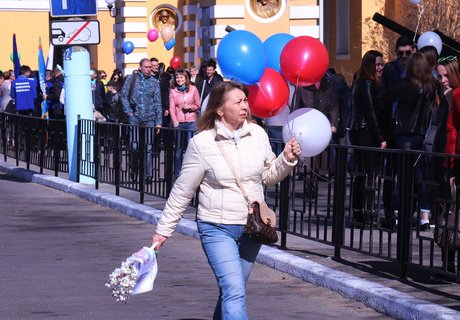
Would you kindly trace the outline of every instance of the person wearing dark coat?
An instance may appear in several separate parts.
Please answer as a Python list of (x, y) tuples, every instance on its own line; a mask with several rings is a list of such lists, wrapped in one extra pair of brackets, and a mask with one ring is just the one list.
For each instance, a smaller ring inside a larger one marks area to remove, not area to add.
[[(383, 68), (383, 54), (374, 50), (369, 50), (364, 56), (353, 85), (352, 96), (352, 110), (350, 126), (350, 143), (357, 146), (373, 147), (382, 149), (386, 148), (386, 135), (382, 129), (382, 125), (379, 119), (383, 105), (379, 94), (380, 80)], [(353, 182), (352, 206), (353, 212), (353, 220), (358, 223), (361, 227), (370, 221), (373, 215), (374, 209), (373, 207), (374, 199), (373, 191), (367, 192), (364, 184), (373, 185), (373, 178), (378, 166), (378, 159), (372, 159), (373, 155), (366, 151), (355, 149), (353, 155), (357, 174)]]
[(171, 85), (171, 80), (174, 74), (174, 70), (170, 65), (161, 75), (159, 81), (161, 97), (161, 101), (163, 113), (163, 122), (162, 126), (165, 127), (169, 127), (170, 122), (171, 120), (169, 112), (169, 92)]
[(221, 75), (217, 73), (216, 68), (217, 66), (214, 60), (210, 60), (205, 64), (206, 68), (206, 73), (205, 78), (200, 78), (199, 82), (195, 82), (200, 96), (201, 105), (203, 102), (206, 98), (210, 92), (212, 88), (224, 81)]
[(323, 79), (318, 83), (303, 87), (299, 87), (296, 91), (292, 105), (294, 109), (301, 108), (314, 108), (323, 113), (328, 119), (331, 125), (331, 129), (332, 133), (336, 133), (338, 125), (339, 111), (337, 100), (333, 86), (324, 76)]

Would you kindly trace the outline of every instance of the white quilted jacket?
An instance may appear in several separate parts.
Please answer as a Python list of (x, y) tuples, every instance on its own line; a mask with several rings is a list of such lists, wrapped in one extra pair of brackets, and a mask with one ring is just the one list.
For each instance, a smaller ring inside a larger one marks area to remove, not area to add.
[(272, 150), (266, 133), (258, 124), (244, 123), (240, 140), (235, 144), (233, 140), (227, 136), (223, 130), (218, 129), (216, 138), (214, 129), (204, 131), (194, 136), (190, 141), (184, 157), (181, 174), (175, 183), (156, 229), (157, 233), (166, 237), (170, 237), (199, 186), (199, 195), (198, 219), (209, 223), (245, 225), (247, 217), (247, 205), (231, 171), (216, 143), (220, 143), (234, 166), (251, 201), (263, 198), (263, 185), (274, 185), (288, 175), (297, 162), (288, 162), (281, 153), (277, 158)]

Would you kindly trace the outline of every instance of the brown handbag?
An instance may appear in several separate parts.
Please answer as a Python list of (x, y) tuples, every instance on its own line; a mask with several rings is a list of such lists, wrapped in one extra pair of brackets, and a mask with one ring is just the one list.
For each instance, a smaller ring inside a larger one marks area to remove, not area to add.
[(247, 222), (244, 229), (244, 234), (263, 244), (267, 244), (276, 243), (278, 240), (278, 236), (276, 230), (276, 215), (274, 211), (270, 209), (266, 203), (262, 200), (250, 201), (248, 196), (232, 164), (220, 144), (216, 140), (216, 143), (230, 168), (236, 180), (238, 186), (242, 192), (245, 199), (248, 204), (248, 213)]
[(276, 243), (278, 240), (278, 235), (276, 231), (276, 215), (274, 211), (270, 209), (264, 201), (253, 201), (251, 204), (251, 208), (248, 213), (247, 222), (245, 226), (244, 233), (250, 236), (257, 241), (264, 244)]

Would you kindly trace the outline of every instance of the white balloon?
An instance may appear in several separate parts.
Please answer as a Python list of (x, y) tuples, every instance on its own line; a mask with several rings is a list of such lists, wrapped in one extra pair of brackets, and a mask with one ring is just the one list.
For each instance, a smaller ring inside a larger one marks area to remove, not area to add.
[(321, 112), (312, 108), (300, 108), (291, 113), (288, 117), (286, 124), (284, 125), (282, 133), (284, 142), (288, 142), (294, 135), (301, 146), (302, 151), (301, 156), (304, 157), (311, 157), (319, 154), (326, 149), (330, 142), (332, 134), (331, 129), (331, 124), (325, 115)]
[(435, 47), (438, 53), (438, 55), (440, 55), (442, 50), (442, 41), (439, 35), (434, 32), (430, 31), (429, 31), (422, 33), (422, 34), (419, 38), (417, 43), (418, 49), (420, 49), (426, 46), (431, 46)]
[(417, 5), (418, 4), (422, 1), (420, 0), (410, 0), (410, 2)]

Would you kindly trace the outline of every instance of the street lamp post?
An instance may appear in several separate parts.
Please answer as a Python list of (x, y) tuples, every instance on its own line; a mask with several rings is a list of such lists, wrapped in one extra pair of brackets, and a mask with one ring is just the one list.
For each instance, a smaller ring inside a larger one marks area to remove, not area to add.
[[(113, 5), (117, 1), (115, 0), (105, 0), (106, 4), (107, 2), (107, 7), (109, 10), (110, 16), (114, 18), (117, 16), (120, 10), (120, 9)], [(115, 7), (115, 10), (112, 9)]]

